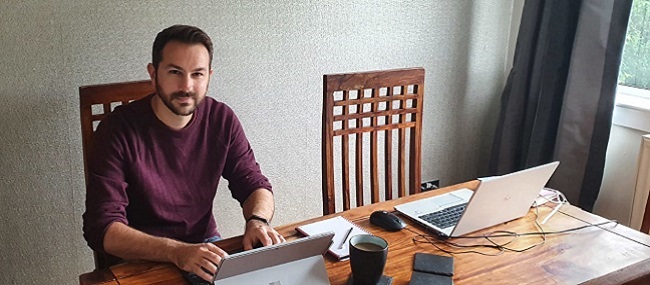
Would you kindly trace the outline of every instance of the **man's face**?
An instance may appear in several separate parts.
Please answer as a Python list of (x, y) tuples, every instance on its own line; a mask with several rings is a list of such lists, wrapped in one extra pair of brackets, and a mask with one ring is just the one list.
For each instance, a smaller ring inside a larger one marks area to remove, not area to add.
[(151, 78), (154, 82), (159, 97), (169, 110), (175, 114), (181, 116), (190, 116), (206, 95), (212, 70), (210, 70), (210, 62), (208, 50), (201, 44), (186, 44), (175, 41), (171, 41), (166, 44), (162, 52), (162, 60), (156, 70), (150, 65), (149, 70)]

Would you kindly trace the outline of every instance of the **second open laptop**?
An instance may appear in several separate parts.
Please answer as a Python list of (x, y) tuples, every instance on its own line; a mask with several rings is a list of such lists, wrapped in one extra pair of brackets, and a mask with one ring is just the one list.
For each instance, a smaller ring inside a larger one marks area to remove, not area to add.
[(230, 255), (222, 261), (215, 277), (215, 284), (222, 285), (249, 284), (296, 285), (309, 284), (326, 285), (330, 284), (324, 262), (323, 255), (331, 244), (335, 232), (328, 232), (314, 235), (279, 244), (259, 248)]
[(527, 214), (532, 204), (537, 197), (540, 191), (546, 184), (560, 163), (558, 161), (504, 175), (482, 179), (479, 186), (475, 191), (464, 189), (395, 206), (397, 211), (429, 229), (444, 237), (452, 237), (459, 236), (522, 217)]

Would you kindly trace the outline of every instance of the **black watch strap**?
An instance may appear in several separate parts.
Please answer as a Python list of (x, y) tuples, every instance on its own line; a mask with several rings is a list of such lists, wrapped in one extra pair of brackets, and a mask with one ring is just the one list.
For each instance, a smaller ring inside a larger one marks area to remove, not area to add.
[(252, 220), (257, 220), (262, 222), (268, 225), (269, 225), (269, 224), (268, 220), (264, 218), (257, 215), (253, 215), (249, 217), (246, 221), (247, 223)]

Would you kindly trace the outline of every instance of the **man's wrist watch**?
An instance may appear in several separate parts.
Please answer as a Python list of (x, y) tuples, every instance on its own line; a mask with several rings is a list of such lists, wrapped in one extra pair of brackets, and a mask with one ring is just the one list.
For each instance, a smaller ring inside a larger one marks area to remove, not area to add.
[(252, 220), (255, 220), (260, 221), (267, 225), (269, 225), (269, 224), (268, 220), (264, 218), (257, 215), (252, 215), (246, 220), (246, 224), (247, 223)]

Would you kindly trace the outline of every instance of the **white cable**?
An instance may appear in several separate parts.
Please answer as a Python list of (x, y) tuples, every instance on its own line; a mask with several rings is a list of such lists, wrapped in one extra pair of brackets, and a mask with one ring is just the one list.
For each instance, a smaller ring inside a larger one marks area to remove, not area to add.
[(548, 188), (544, 188), (544, 190), (554, 192), (554, 194), (548, 198), (544, 196), (548, 201), (552, 203), (557, 204), (549, 214), (541, 223), (541, 224), (545, 224), (564, 204), (568, 204), (568, 201), (564, 195), (564, 194), (557, 190)]

